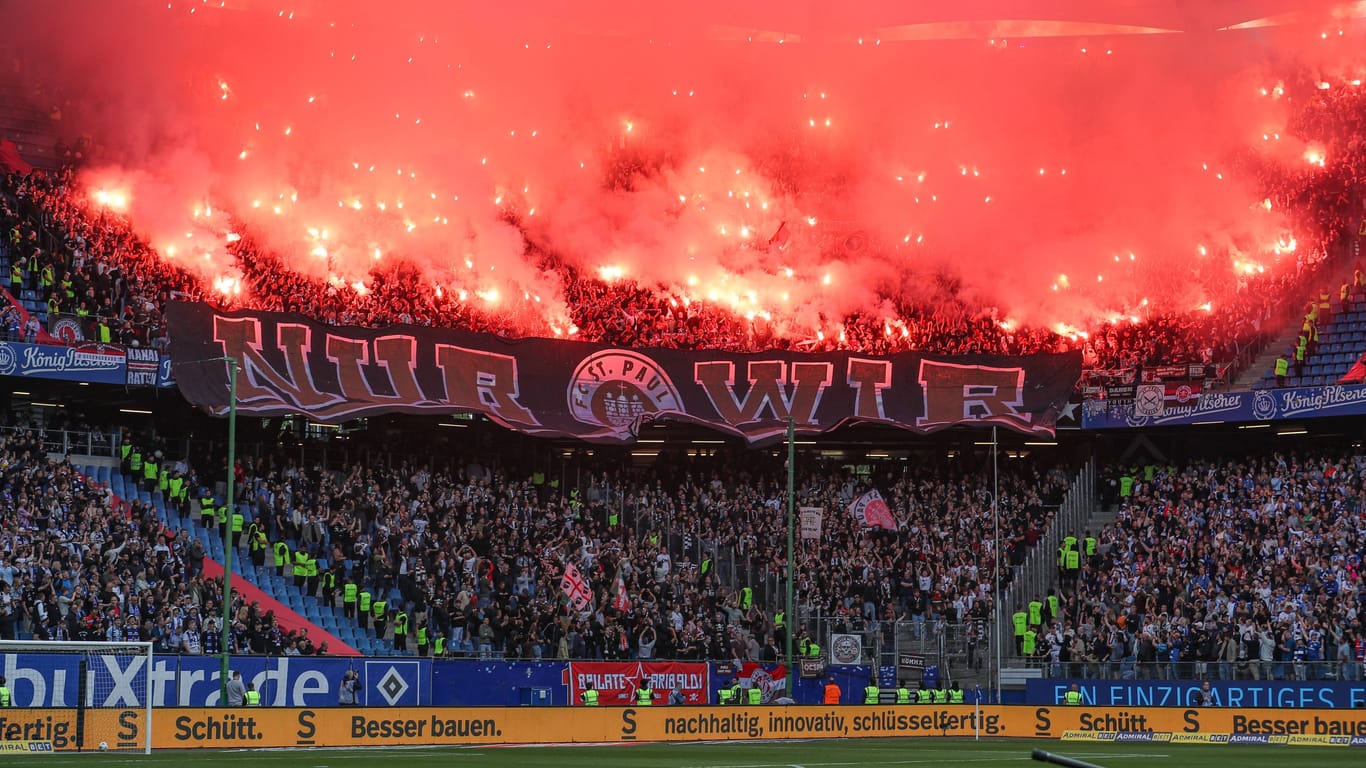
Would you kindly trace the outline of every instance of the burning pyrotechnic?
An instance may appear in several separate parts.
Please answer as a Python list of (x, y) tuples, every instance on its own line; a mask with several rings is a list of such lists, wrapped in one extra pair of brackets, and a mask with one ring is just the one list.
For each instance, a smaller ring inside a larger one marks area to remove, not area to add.
[[(714, 7), (569, 8), (542, 0), (505, 10), (426, 0), (379, 15), (359, 0), (193, 14), (180, 8), (51, 0), (38, 11), (15, 11), (34, 60), (47, 62), (76, 105), (94, 105), (88, 121), (118, 168), (84, 177), (93, 205), (125, 215), (150, 243), (173, 243), (208, 287), (246, 303), (280, 269), (374, 303), (390, 296), (378, 276), (411, 269), (416, 293), (506, 316), (522, 333), (574, 335), (580, 279), (609, 285), (604, 301), (634, 287), (670, 307), (730, 313), (793, 340), (841, 337), (840, 321), (853, 311), (870, 312), (885, 339), (911, 335), (891, 308), (964, 302), (1001, 307), (1005, 331), (1035, 325), (1084, 339), (1087, 320), (1129, 316), (1138, 285), (1161, 284), (1154, 309), (1184, 311), (1203, 300), (1190, 243), (1226, 254), (1229, 241), (1272, 245), (1240, 259), (1259, 274), (1296, 249), (1294, 212), (1233, 162), (1249, 142), (1302, 175), (1327, 176), (1342, 159), (1331, 141), (1298, 135), (1286, 112), (1304, 102), (1358, 92), (1337, 76), (1279, 80), (1262, 65), (1303, 48), (1302, 36), (1269, 31), (1266, 44), (1230, 30), (1186, 47), (1088, 41), (1092, 49), (1028, 44), (1026, 37), (925, 46), (877, 32), (850, 40), (841, 29), (752, 36), (742, 47), (715, 37), (730, 15)], [(798, 15), (789, 6), (764, 0), (750, 10), (757, 22), (782, 30)], [(250, 246), (279, 258), (279, 268), (256, 278), (240, 268)], [(1145, 72), (1142, 79), (1126, 78), (1101, 51)], [(900, 9), (889, 0), (874, 0), (870, 13)]]

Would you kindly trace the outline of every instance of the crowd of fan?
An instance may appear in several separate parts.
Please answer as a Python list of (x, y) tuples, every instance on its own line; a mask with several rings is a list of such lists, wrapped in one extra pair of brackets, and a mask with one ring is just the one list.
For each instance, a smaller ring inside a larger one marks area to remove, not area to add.
[[(131, 231), (126, 221), (98, 210), (86, 195), (76, 192), (71, 170), (55, 175), (4, 176), (1, 206), (10, 270), (3, 284), (16, 300), (29, 290), (45, 305), (48, 316), (68, 316), (80, 324), (83, 338), (132, 346), (163, 347), (166, 342), (164, 309), (174, 292), (191, 298), (198, 295), (197, 280), (156, 253)], [(44, 330), (35, 325), (23, 329), (24, 340), (35, 341)], [(11, 314), (17, 316), (17, 308), (11, 306)]]
[[(563, 494), (553, 480), (471, 462), (450, 473), (414, 465), (353, 467), (342, 473), (300, 467), (287, 460), (246, 460), (238, 467), (245, 493), (271, 540), (285, 539), (333, 565), (334, 590), (310, 578), (305, 587), (341, 607), (346, 583), (388, 604), (366, 620), (391, 636), (395, 649), (435, 653), (438, 637), (447, 652), (518, 658), (623, 658), (752, 659), (774, 655), (788, 628), (756, 598), (764, 584), (776, 585), (785, 565), (782, 468), (741, 461), (676, 456), (639, 478), (594, 473), (584, 487)], [(801, 486), (799, 502), (827, 509), (821, 540), (800, 548), (797, 591), (804, 616), (830, 617), (854, 631), (875, 628), (880, 621), (909, 619), (921, 632), (933, 620), (983, 618), (989, 612), (994, 549), (989, 531), (990, 507), (981, 478), (956, 468), (888, 476), (880, 485), (900, 523), (899, 533), (861, 528), (844, 510), (864, 488), (840, 471), (814, 470)], [(1005, 476), (1001, 503), (1007, 555), (1018, 563), (1044, 527), (1067, 485), (1061, 472), (1021, 466)], [(570, 563), (579, 569), (594, 591), (588, 607), (576, 610), (561, 591), (561, 578)], [(406, 631), (396, 636), (399, 614), (408, 616)]]
[[(793, 624), (771, 610), (786, 563), (783, 469), (758, 456), (693, 458), (679, 454), (638, 477), (591, 472), (581, 488), (563, 490), (555, 480), (471, 461), (447, 472), (409, 464), (353, 466), (342, 472), (303, 467), (281, 456), (243, 459), (236, 468), (242, 502), (265, 537), (322, 560), (334, 577), (296, 579), (295, 583), (342, 609), (347, 583), (389, 605), (364, 620), (397, 650), (521, 658), (772, 659)], [(0, 520), (9, 557), (0, 556), (0, 575), (13, 583), (15, 612), (39, 639), (153, 639), (161, 652), (213, 651), (218, 582), (201, 577), (204, 553), (193, 537), (177, 537), (137, 502), (110, 512), (110, 498), (62, 463), (39, 458), (32, 439), (10, 437), (3, 447), (6, 500)], [(798, 504), (825, 507), (822, 536), (799, 546), (796, 568), (800, 626), (793, 641), (816, 640), (824, 620), (855, 632), (908, 620), (921, 638), (938, 621), (984, 621), (990, 612), (995, 552), (986, 482), (960, 463), (875, 477), (898, 522), (898, 532), (862, 527), (846, 511), (850, 502), (873, 485), (842, 470), (813, 466), (800, 483)], [(1019, 461), (1001, 476), (1001, 506), (1005, 564), (1018, 564), (1044, 529), (1067, 487), (1066, 472)], [(288, 637), (257, 606), (237, 606), (236, 651), (279, 653), (308, 640)], [(577, 610), (561, 591), (561, 578), (570, 563), (579, 569), (593, 590), (589, 605)], [(172, 471), (196, 487), (193, 470), (177, 463)], [(270, 555), (244, 552), (240, 555), (270, 567)], [(290, 556), (279, 572), (291, 576)]]
[[(279, 255), (259, 247), (249, 235), (227, 245), (242, 276), (242, 292), (226, 296), (162, 257), (134, 233), (126, 220), (75, 193), (70, 171), (54, 176), (7, 177), (4, 217), (11, 265), (23, 268), (12, 273), (10, 292), (35, 291), (51, 313), (73, 316), (85, 323), (88, 338), (98, 338), (100, 319), (110, 326), (109, 341), (140, 345), (164, 343), (164, 306), (173, 295), (251, 309), (297, 312), (330, 324), (373, 326), (400, 324), (452, 327), (510, 336), (551, 333), (549, 328), (529, 327), (509, 314), (484, 309), (452, 292), (435, 293), (418, 272), (395, 259), (371, 271), (362, 289), (339, 280), (325, 281), (290, 268)], [(530, 255), (560, 280), (576, 339), (642, 347), (709, 348), (737, 351), (780, 347), (808, 351), (850, 350), (881, 354), (912, 350), (949, 354), (986, 353), (1021, 354), (1082, 349), (1087, 369), (1125, 369), (1171, 363), (1226, 363), (1263, 344), (1270, 329), (1266, 327), (1281, 296), (1297, 289), (1297, 277), (1255, 279), (1220, 297), (1215, 310), (1145, 317), (1105, 324), (1090, 333), (1059, 334), (1052, 329), (1006, 323), (990, 308), (972, 306), (947, 289), (926, 305), (897, 302), (895, 319), (860, 312), (841, 318), (820, 318), (825, 329), (810, 338), (793, 338), (778, 332), (764, 319), (739, 316), (720, 305), (690, 299), (665, 289), (648, 289), (627, 280), (604, 281), (533, 247)], [(47, 224), (60, 245), (43, 249), (40, 226)]]
[[(48, 459), (36, 431), (17, 431), (0, 434), (0, 639), (15, 639), (21, 627), (39, 641), (153, 641), (156, 653), (213, 654), (221, 650), (222, 581), (203, 577), (205, 552), (197, 541), (189, 541), (163, 526), (153, 511), (137, 502), (124, 503), (77, 472), (68, 460)], [(233, 653), (314, 654), (327, 650), (314, 647), (305, 633), (286, 633), (271, 614), (234, 591), (230, 642)]]
[(1064, 585), (1060, 614), (1044, 623), (1036, 653), (1053, 675), (1103, 678), (1361, 680), (1366, 656), (1366, 594), (1362, 558), (1366, 545), (1363, 502), (1366, 498), (1366, 454), (1357, 447), (1339, 452), (1270, 453), (1241, 461), (1192, 463), (1181, 468), (1154, 466), (1111, 474), (1106, 500), (1119, 503), (1118, 522), (1099, 533), (1098, 553), (1082, 567), (1074, 585)]

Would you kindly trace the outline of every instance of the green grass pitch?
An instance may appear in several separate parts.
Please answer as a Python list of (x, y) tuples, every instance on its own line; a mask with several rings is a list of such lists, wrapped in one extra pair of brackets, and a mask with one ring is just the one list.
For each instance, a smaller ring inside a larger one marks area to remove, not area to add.
[(1109, 768), (1169, 767), (1282, 768), (1286, 765), (1325, 768), (1365, 765), (1366, 749), (1336, 747), (1195, 745), (1187, 744), (1115, 744), (1020, 740), (977, 741), (958, 739), (907, 738), (890, 739), (615, 745), (611, 746), (432, 747), (351, 749), (303, 749), (252, 751), (167, 751), (148, 755), (120, 753), (4, 757), (4, 768), (40, 768), (111, 766), (136, 766), (178, 768), (391, 768), (397, 762), (405, 768), (506, 768), (529, 766), (552, 768), (833, 768), (837, 766), (967, 766), (983, 768), (1050, 764), (1030, 761), (1035, 747)]

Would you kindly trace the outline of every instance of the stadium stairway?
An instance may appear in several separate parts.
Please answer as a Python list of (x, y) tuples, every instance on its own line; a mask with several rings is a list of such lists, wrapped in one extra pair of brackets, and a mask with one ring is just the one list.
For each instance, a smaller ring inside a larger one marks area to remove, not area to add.
[[(267, 557), (267, 565), (257, 568), (251, 563), (247, 547), (234, 548), (232, 560), (234, 579), (243, 579), (264, 596), (300, 618), (299, 625), (309, 627), (309, 636), (317, 643), (327, 635), (334, 639), (328, 650), (338, 656), (336, 641), (365, 656), (407, 655), (393, 650), (392, 643), (375, 636), (372, 629), (362, 629), (352, 620), (346, 618), (338, 606), (325, 604), (321, 598), (305, 594), (293, 585), (290, 569), (286, 567), (284, 576), (276, 576), (272, 557)], [(223, 543), (216, 529), (207, 529), (198, 524), (199, 512), (197, 501), (191, 501), (190, 515), (182, 520), (177, 511), (168, 507), (159, 491), (149, 493), (119, 470), (119, 466), (110, 466), (108, 458), (72, 456), (75, 467), (93, 481), (109, 489), (118, 499), (139, 500), (152, 507), (160, 520), (170, 530), (196, 538), (204, 549), (206, 558), (215, 562), (220, 570), (224, 561)], [(249, 526), (254, 516), (251, 505), (242, 503), (237, 506)], [(319, 560), (320, 569), (330, 565), (326, 560)], [(292, 552), (298, 542), (287, 540)], [(396, 596), (390, 595), (392, 605)], [(234, 589), (241, 584), (235, 581)]]
[(1288, 327), (1278, 336), (1269, 342), (1260, 355), (1246, 368), (1239, 375), (1232, 386), (1232, 391), (1245, 391), (1255, 388), (1267, 372), (1273, 370), (1275, 361), (1287, 347), (1293, 348), (1301, 327), (1297, 326)]
[(1117, 514), (1117, 508), (1113, 506), (1104, 506), (1097, 504), (1092, 510), (1091, 514), (1087, 520), (1086, 526), (1084, 530), (1089, 531), (1093, 534), (1097, 534), (1108, 526), (1114, 525), (1118, 519)]
[[(1332, 315), (1330, 322), (1320, 330), (1318, 351), (1308, 359), (1302, 378), (1294, 375), (1293, 365), (1285, 383), (1289, 387), (1301, 387), (1331, 385), (1336, 383), (1366, 351), (1366, 295), (1359, 294), (1350, 295), (1345, 303), (1336, 297), (1331, 300)], [(1298, 328), (1291, 330), (1288, 340), (1278, 340), (1270, 349), (1271, 361), (1254, 370), (1258, 375), (1252, 385), (1253, 389), (1275, 389), (1274, 360), (1281, 352), (1287, 352), (1293, 357)]]

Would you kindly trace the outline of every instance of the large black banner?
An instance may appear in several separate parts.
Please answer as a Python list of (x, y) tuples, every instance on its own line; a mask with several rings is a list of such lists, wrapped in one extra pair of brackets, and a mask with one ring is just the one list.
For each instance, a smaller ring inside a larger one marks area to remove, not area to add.
[(259, 416), (299, 413), (328, 424), (386, 412), (429, 413), (479, 412), (501, 424), (529, 434), (572, 437), (601, 442), (630, 442), (641, 423), (661, 418), (699, 423), (758, 442), (783, 435), (790, 416), (802, 434), (825, 432), (850, 423), (880, 423), (924, 433), (958, 425), (998, 425), (1022, 432), (1050, 435), (1081, 373), (1079, 353), (1026, 356), (936, 356), (908, 353), (878, 357), (845, 352), (803, 354), (779, 351), (746, 354), (662, 349), (621, 349), (599, 344), (545, 339), (512, 340), (459, 330), (404, 326), (380, 329), (329, 326), (281, 313), (219, 312), (206, 305), (175, 302), (169, 309), (173, 371), (181, 391), (191, 403), (225, 415), (229, 397), (227, 365), (209, 360), (231, 356), (240, 362), (237, 390), (239, 412)]

